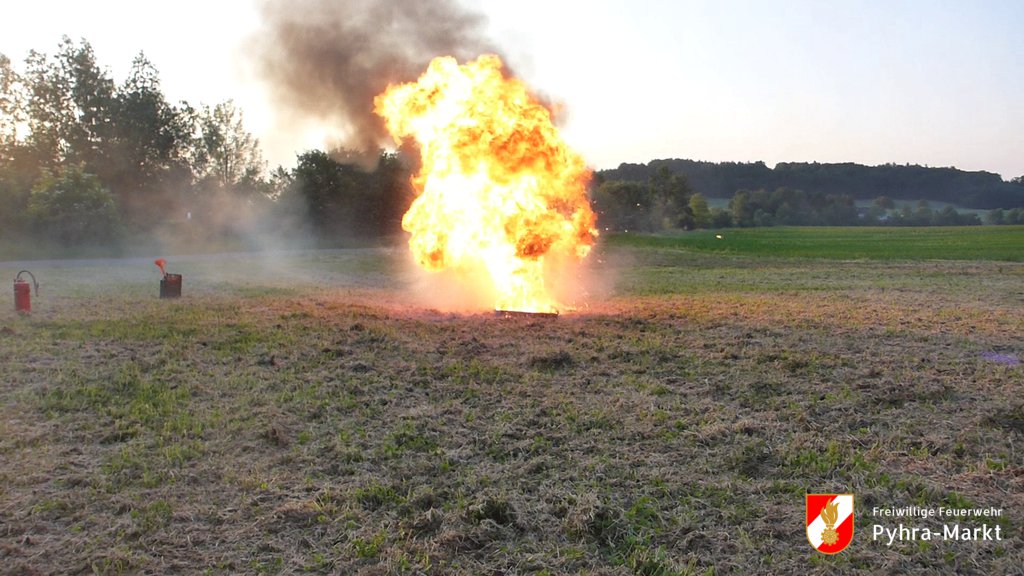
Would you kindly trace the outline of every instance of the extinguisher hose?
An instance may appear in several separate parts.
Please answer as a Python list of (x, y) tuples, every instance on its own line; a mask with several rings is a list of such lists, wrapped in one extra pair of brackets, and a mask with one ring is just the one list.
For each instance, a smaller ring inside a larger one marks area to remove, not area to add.
[(19, 281), (22, 274), (28, 274), (32, 279), (33, 284), (36, 297), (38, 297), (39, 285), (34, 276), (30, 271), (26, 270), (22, 270), (16, 275), (15, 281)]

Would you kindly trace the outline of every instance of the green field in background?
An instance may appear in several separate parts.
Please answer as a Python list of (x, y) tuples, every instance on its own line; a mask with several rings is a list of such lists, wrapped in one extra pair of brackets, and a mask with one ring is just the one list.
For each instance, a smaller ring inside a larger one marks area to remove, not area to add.
[(964, 227), (784, 227), (699, 231), (668, 235), (610, 234), (603, 239), (610, 247), (647, 247), (753, 256), (765, 256), (851, 260), (955, 260), (1024, 261), (1024, 226), (974, 226)]

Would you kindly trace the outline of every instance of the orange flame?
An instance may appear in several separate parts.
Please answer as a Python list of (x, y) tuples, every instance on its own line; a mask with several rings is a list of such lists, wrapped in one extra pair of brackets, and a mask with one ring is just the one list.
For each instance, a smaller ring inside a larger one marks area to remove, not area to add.
[(375, 111), (385, 119), (387, 129), (398, 144), (411, 137), (419, 146), (422, 168), (411, 180), (417, 195), (401, 224), (411, 234), (409, 245), (419, 265), (433, 271), (449, 269), (488, 279), (497, 295), (496, 309), (535, 312), (557, 312), (558, 304), (553, 294), (557, 277), (545, 278), (545, 259), (585, 258), (597, 238), (596, 219), (587, 199), (586, 185), (591, 175), (581, 156), (569, 149), (553, 123), (551, 111), (539, 102), (522, 81), (503, 75), (501, 59), (489, 54), (460, 66), (453, 57), (435, 58), (417, 82), (391, 86), (375, 99)]
[(166, 264), (166, 260), (162, 258), (159, 258), (154, 261), (154, 264), (160, 269), (162, 274), (166, 276), (165, 266)]

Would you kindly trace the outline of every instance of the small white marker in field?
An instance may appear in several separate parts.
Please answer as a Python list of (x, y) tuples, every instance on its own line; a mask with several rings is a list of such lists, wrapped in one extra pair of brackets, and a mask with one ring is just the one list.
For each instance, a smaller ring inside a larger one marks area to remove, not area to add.
[(721, 239), (723, 238), (722, 235), (718, 234), (715, 235), (716, 239)]

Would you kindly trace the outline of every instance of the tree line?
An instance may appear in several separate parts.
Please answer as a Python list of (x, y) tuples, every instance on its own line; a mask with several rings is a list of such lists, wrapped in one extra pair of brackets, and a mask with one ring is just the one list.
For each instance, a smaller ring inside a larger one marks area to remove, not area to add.
[(693, 190), (709, 198), (730, 198), (739, 190), (773, 190), (784, 188), (839, 196), (846, 195), (857, 201), (869, 201), (881, 196), (907, 201), (925, 200), (934, 203), (947, 203), (965, 208), (986, 210), (1024, 208), (1024, 175), (1006, 182), (997, 174), (982, 171), (970, 172), (948, 167), (942, 168), (891, 164), (868, 166), (852, 163), (778, 163), (773, 170), (761, 162), (746, 163), (728, 162), (715, 163), (680, 159), (662, 159), (643, 164), (622, 164), (617, 168), (598, 172), (602, 180), (645, 182), (663, 169), (686, 177)]
[(712, 206), (705, 195), (695, 190), (685, 175), (672, 172), (667, 165), (662, 165), (644, 181), (607, 179), (609, 171), (598, 173), (592, 199), (601, 224), (606, 230), (653, 232), (676, 229), (781, 226), (948, 226), (994, 224), (1024, 224), (1024, 207), (991, 210), (982, 218), (974, 211), (962, 213), (949, 204), (936, 209), (925, 199), (915, 203), (899, 202), (888, 196), (878, 196), (868, 203), (858, 202), (850, 195), (781, 187), (773, 191), (740, 189), (731, 195), (726, 205)]
[(293, 168), (268, 170), (257, 139), (245, 129), (242, 111), (231, 101), (206, 106), (169, 102), (162, 91), (158, 71), (142, 52), (133, 60), (126, 79), (118, 84), (98, 62), (90, 43), (63, 38), (53, 54), (31, 51), (20, 67), (0, 53), (0, 227), (0, 238), (30, 237), (72, 245), (126, 241), (170, 224), (194, 226), (215, 234), (237, 230), (236, 218), (257, 216), (264, 225), (327, 236), (380, 235), (400, 231), (400, 217), (411, 196), (406, 164), (397, 153), (310, 150), (299, 155)]

